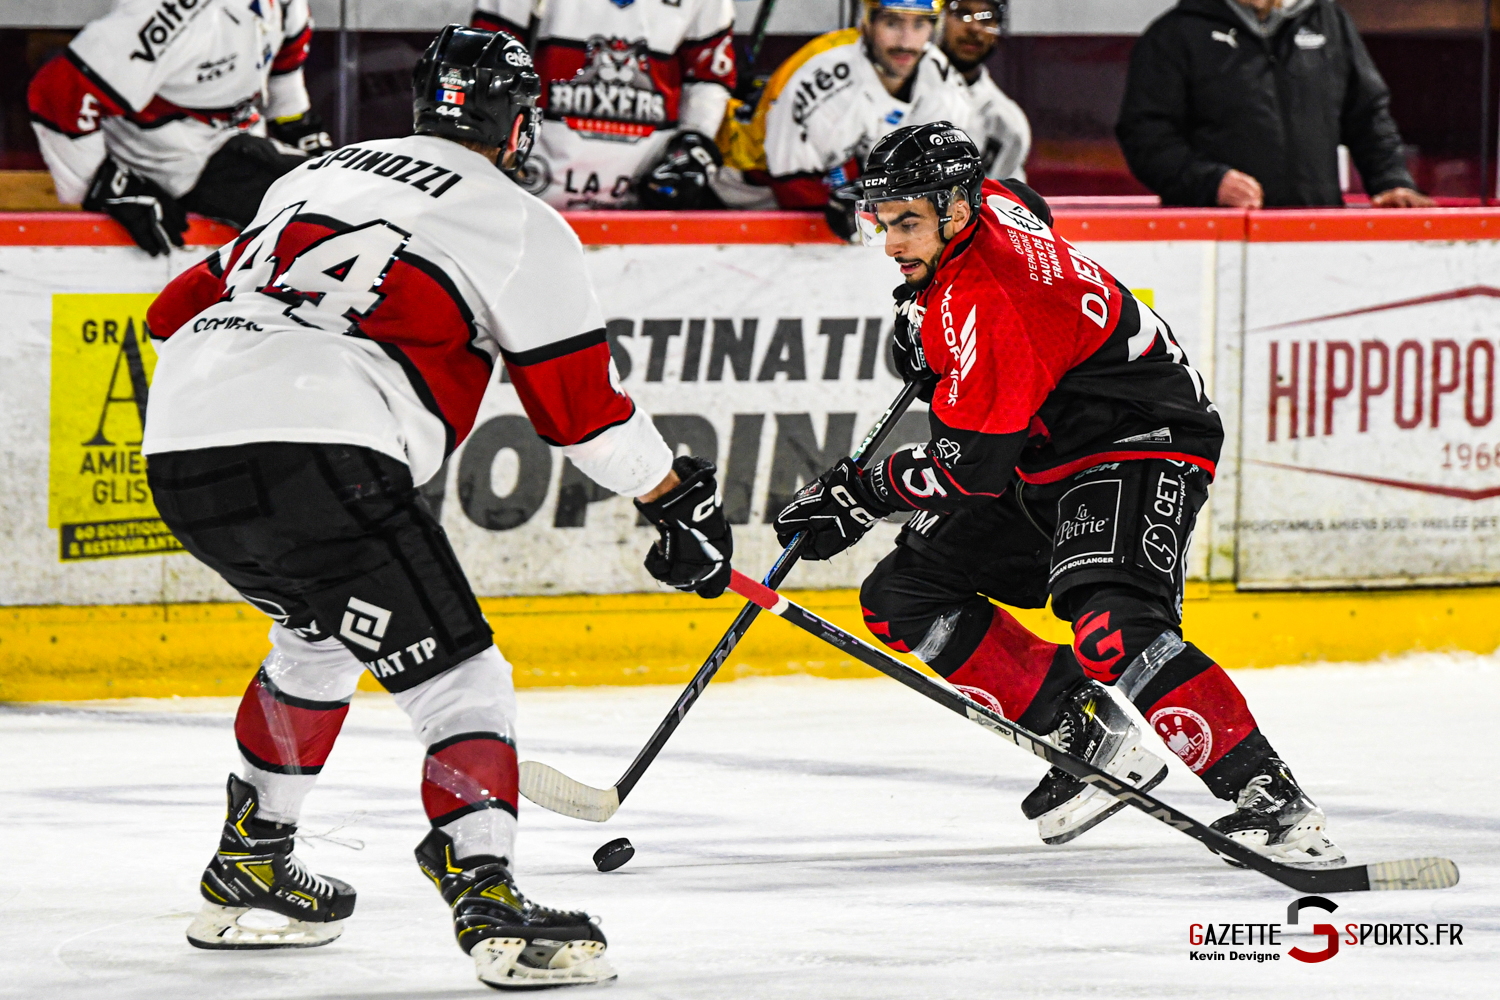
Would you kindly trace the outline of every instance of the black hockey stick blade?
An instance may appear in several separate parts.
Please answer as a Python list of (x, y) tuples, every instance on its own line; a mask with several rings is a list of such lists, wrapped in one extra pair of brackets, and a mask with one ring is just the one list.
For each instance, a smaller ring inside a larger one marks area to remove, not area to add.
[[(557, 813), (592, 822), (604, 822), (613, 815), (671, 737), (698, 698), (758, 616), (762, 608), (748, 601), (660, 724), (616, 784), (604, 790), (582, 783), (547, 765), (527, 760), (519, 764), (519, 787), (522, 794), (535, 803)], [(861, 465), (878, 450), (917, 395), (919, 386), (908, 382), (851, 455), (856, 464)], [(766, 575), (766, 586), (779, 587), (799, 558), (804, 536), (799, 535), (785, 548)]]
[(1154, 797), (1120, 781), (1086, 761), (1061, 750), (939, 680), (930, 677), (837, 627), (762, 584), (734, 571), (729, 589), (934, 701), (997, 734), (1064, 771), (1204, 844), (1210, 849), (1301, 892), (1312, 894), (1375, 890), (1438, 889), (1455, 886), (1460, 875), (1453, 861), (1442, 858), (1422, 858), (1330, 869), (1311, 869), (1278, 863), (1225, 836)]

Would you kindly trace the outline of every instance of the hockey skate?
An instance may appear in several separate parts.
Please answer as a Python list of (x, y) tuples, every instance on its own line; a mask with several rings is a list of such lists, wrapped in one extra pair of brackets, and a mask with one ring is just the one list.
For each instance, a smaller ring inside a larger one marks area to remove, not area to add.
[[(1165, 780), (1168, 770), (1165, 763), (1142, 746), (1141, 733), (1102, 685), (1090, 679), (1074, 687), (1066, 697), (1060, 725), (1048, 738), (1057, 748), (1083, 758), (1112, 775), (1146, 792)], [(1054, 767), (1022, 802), (1022, 812), (1029, 819), (1037, 819), (1040, 838), (1051, 846), (1069, 842), (1124, 808), (1122, 802)]]
[(203, 873), (199, 888), (206, 902), (186, 932), (190, 945), (207, 949), (259, 949), (315, 947), (333, 942), (342, 932), (344, 920), (355, 910), (356, 892), (341, 880), (311, 874), (293, 854), (296, 825), (275, 823), (259, 819), (256, 788), (231, 773), (227, 788), (229, 808), (218, 851)]
[[(1301, 789), (1284, 762), (1272, 756), (1247, 783), (1236, 798), (1236, 811), (1209, 824), (1214, 830), (1279, 862), (1310, 867), (1332, 867), (1345, 863), (1345, 854), (1326, 836), (1326, 815)], [(1227, 863), (1237, 867), (1244, 866), (1220, 854)]]
[(502, 990), (526, 990), (600, 983), (616, 978), (616, 973), (603, 956), (607, 947), (604, 935), (586, 912), (552, 910), (525, 899), (516, 888), (510, 872), (501, 860), (487, 855), (454, 859), (452, 839), (434, 829), (414, 851), (420, 868), (433, 881), (452, 910), (456, 937), (461, 948), (474, 959), (477, 977), (488, 986)]

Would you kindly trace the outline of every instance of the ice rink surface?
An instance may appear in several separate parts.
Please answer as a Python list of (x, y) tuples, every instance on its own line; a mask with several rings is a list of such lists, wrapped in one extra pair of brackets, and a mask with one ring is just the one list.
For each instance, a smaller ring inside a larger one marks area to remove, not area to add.
[[(602, 917), (620, 979), (605, 988), (615, 1000), (685, 998), (1494, 997), (1500, 968), (1500, 823), (1495, 732), (1500, 659), (1428, 655), (1375, 665), (1302, 667), (1236, 673), (1264, 730), (1329, 815), (1333, 835), (1358, 862), (1437, 854), (1456, 860), (1463, 880), (1449, 891), (1344, 894), (1333, 917), (1307, 910), (1303, 922), (1463, 924), (1461, 947), (1348, 947), (1318, 966), (1281, 958), (1265, 963), (1190, 961), (1190, 924), (1282, 922), (1295, 893), (1255, 873), (1229, 869), (1192, 841), (1129, 809), (1068, 847), (1045, 847), (1017, 805), (1044, 769), (1040, 761), (889, 681), (755, 680), (711, 686), (638, 790), (606, 825), (569, 820), (523, 802), (518, 880), (523, 891), (547, 905), (587, 907)], [(452, 998), (490, 996), (454, 943), (446, 909), (410, 855), (426, 828), (417, 790), (421, 751), (388, 698), (360, 695), (304, 816), (303, 832), (329, 835), (298, 848), (313, 868), (351, 881), (360, 898), (342, 939), (322, 949), (272, 953), (210, 953), (189, 948), (183, 937), (223, 814), (234, 702), (222, 699), (0, 707), (0, 996), (36, 998), (235, 998)], [(612, 782), (676, 697), (676, 688), (521, 692), (521, 757), (543, 760), (597, 786)], [(1226, 810), (1176, 763), (1158, 795), (1208, 820)], [(628, 835), (639, 853), (623, 870), (600, 875), (589, 860), (597, 845)]]

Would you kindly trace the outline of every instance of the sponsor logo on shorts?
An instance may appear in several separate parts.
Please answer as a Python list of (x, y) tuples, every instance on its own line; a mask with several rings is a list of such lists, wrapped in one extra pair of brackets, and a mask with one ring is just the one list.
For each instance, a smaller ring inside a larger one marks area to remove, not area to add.
[(916, 511), (907, 524), (910, 530), (925, 537), (929, 536), (941, 519), (941, 514), (937, 512)]
[(1050, 579), (1055, 580), (1064, 572), (1092, 565), (1107, 565), (1115, 562), (1118, 531), (1122, 479), (1088, 481), (1065, 492), (1058, 504), (1059, 521), (1054, 536), (1054, 565)]
[(1142, 547), (1149, 563), (1161, 572), (1171, 574), (1177, 567), (1179, 555), (1177, 535), (1172, 528), (1164, 524), (1149, 524), (1142, 538)]
[(1149, 720), (1150, 725), (1173, 752), (1196, 773), (1200, 773), (1209, 760), (1213, 744), (1211, 728), (1203, 716), (1189, 709), (1178, 707), (1165, 707), (1153, 713)]
[(343, 616), (339, 634), (343, 639), (374, 652), (379, 652), (392, 617), (393, 612), (351, 596)]

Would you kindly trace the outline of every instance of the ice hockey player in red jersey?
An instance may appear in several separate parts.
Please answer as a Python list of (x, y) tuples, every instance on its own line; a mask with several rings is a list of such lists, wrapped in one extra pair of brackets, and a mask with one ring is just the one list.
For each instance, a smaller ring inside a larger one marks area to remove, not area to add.
[(531, 41), (543, 87), (544, 120), (536, 149), (521, 180), (527, 189), (558, 209), (635, 208), (679, 210), (719, 207), (709, 186), (723, 160), (714, 141), (736, 82), (733, 36), (734, 0), (478, 0), (473, 16), (474, 26), (508, 33), (522, 41)]
[[(672, 454), (649, 418), (619, 386), (579, 240), (561, 217), (510, 180), (533, 143), (540, 83), (524, 46), (504, 36), (451, 25), (435, 41), (414, 70), (416, 136), (355, 144), (310, 161), (276, 182), (243, 236), (172, 281), (147, 314), (160, 354), (146, 416), (147, 477), (161, 516), (184, 546), (272, 619), (270, 652), (245, 694), (234, 726), (242, 763), (228, 779), (229, 812), (218, 851), (202, 875), (203, 908), (187, 935), (204, 948), (304, 947), (334, 940), (355, 904), (351, 886), (307, 871), (292, 851), (300, 808), (334, 744), (360, 675), (367, 671), (392, 693), (426, 749), (420, 795), (432, 828), (415, 855), (452, 910), (455, 934), (485, 983), (503, 989), (582, 984), (612, 978), (602, 933), (587, 913), (553, 910), (526, 900), (513, 881), (518, 785), (512, 676), (442, 529), (418, 491), (469, 433), (497, 362), (502, 360), (534, 428), (598, 484), (636, 500), (661, 536), (645, 558), (651, 575), (680, 589), (717, 597), (728, 580), (732, 543), (709, 460)], [(284, 929), (239, 920), (251, 908), (287, 916)]]
[(28, 98), (34, 131), (62, 202), (113, 215), (141, 247), (155, 256), (181, 244), (188, 210), (244, 227), (255, 214), (265, 191), (276, 178), (332, 144), (310, 103), (302, 72), (313, 33), (307, 0), (118, 0), (109, 13), (85, 26), (62, 53), (46, 63), (31, 81)]
[[(1258, 726), (1228, 673), (1180, 634), (1185, 558), (1198, 511), (1205, 502), (1223, 438), (1220, 417), (1166, 322), (1094, 261), (1053, 232), (1046, 202), (1020, 182), (985, 181), (979, 150), (962, 130), (940, 123), (896, 130), (873, 147), (862, 182), (859, 225), (901, 268), (895, 344), (897, 368), (929, 392), (932, 438), (862, 472), (846, 459), (798, 493), (776, 520), (784, 544), (803, 529), (813, 533), (805, 558), (827, 558), (855, 543), (875, 520), (899, 511), (917, 512), (862, 587), (862, 606), (869, 629), (892, 649), (913, 653), (967, 694), (1140, 788), (1165, 778), (1166, 766), (1142, 746), (1141, 735), (1102, 685), (1115, 685), (1138, 707), (1154, 731), (1216, 795), (1237, 805), (1213, 827), (1281, 861), (1322, 865), (1343, 860), (1324, 832), (1325, 815), (1301, 790)], [(1022, 804), (1047, 843), (1067, 842), (1106, 818), (1123, 805), (1053, 768)], [(1073, 627), (1073, 646), (1042, 642), (987, 597), (1014, 607), (1041, 608), (1051, 597), (1053, 612)]]

